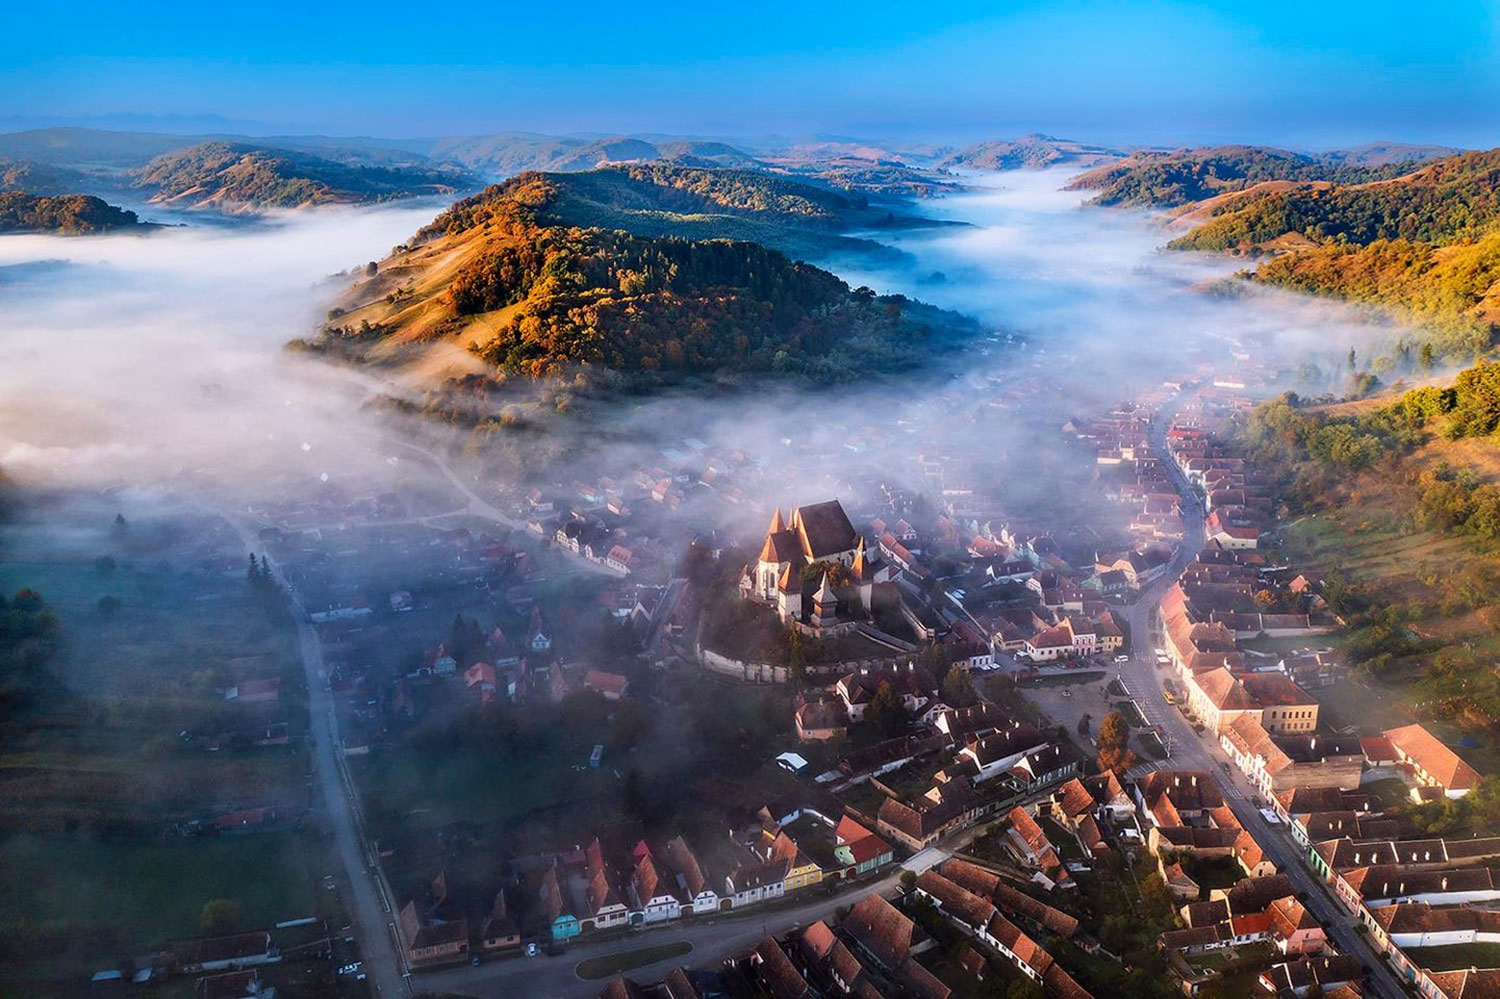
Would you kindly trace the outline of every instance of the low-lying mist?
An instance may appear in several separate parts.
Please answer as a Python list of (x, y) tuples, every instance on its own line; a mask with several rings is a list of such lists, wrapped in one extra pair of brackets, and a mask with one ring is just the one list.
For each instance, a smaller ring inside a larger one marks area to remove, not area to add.
[[(484, 444), (469, 438), (466, 457), (476, 475), (524, 475), (540, 484), (587, 481), (663, 464), (663, 450), (689, 439), (723, 451), (743, 450), (763, 461), (739, 502), (705, 518), (757, 529), (766, 507), (823, 498), (859, 479), (919, 486), (918, 454), (963, 453), (997, 469), (1029, 468), (1027, 493), (1044, 497), (1050, 487), (1040, 455), (1061, 445), (1057, 429), (1066, 417), (1123, 401), (1171, 379), (1237, 372), (1258, 384), (1291, 384), (1306, 361), (1337, 373), (1350, 346), (1363, 353), (1402, 335), (1400, 327), (1368, 321), (1346, 305), (1257, 290), (1228, 295), (1218, 288), (1240, 265), (1231, 260), (1161, 251), (1167, 233), (1147, 215), (1083, 207), (1086, 195), (1062, 190), (1067, 174), (1047, 171), (974, 177), (971, 193), (923, 204), (924, 211), (970, 225), (893, 236), (909, 265), (871, 267), (868, 261), (834, 261), (844, 279), (975, 315), (993, 332), (956, 356), (934, 357), (932, 373), (819, 391), (778, 388), (631, 400), (541, 422), (502, 445), (512, 460), (499, 463)], [(247, 503), (348, 477), (397, 476), (389, 426), (367, 404), (374, 395), (415, 390), (282, 350), (288, 340), (311, 332), (346, 279), (330, 276), (379, 258), (433, 217), (436, 206), (298, 214), (264, 226), (172, 229), (144, 238), (67, 239), (33, 236), (0, 238), (0, 295), (7, 321), (0, 333), (0, 467), (21, 482), (99, 487), (125, 485), (205, 490)], [(516, 458), (545, 439), (552, 465)]]
[(285, 341), (310, 329), (343, 281), (328, 276), (381, 256), (432, 216), (433, 206), (309, 213), (254, 226), (166, 229), (145, 237), (70, 238), (13, 235), (0, 240), (0, 294), (7, 322), (0, 332), (0, 466), (22, 483), (154, 486), (194, 479), (229, 489), (278, 477), (312, 479), (347, 468), (373, 423), (360, 417), (359, 404), (368, 392), (347, 371), (292, 361), (281, 349)]

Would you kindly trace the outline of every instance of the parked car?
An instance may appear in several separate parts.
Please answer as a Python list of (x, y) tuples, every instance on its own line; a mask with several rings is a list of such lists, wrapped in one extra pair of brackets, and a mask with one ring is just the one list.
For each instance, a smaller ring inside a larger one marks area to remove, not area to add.
[(526, 945), (525, 951), (527, 957), (531, 958), (538, 957), (541, 952), (539, 946), (534, 941)]

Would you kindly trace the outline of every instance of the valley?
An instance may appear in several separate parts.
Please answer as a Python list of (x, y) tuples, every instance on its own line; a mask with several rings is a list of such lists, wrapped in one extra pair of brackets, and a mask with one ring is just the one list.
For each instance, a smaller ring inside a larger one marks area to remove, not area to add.
[[(1500, 856), (1462, 838), (1488, 819), (1496, 701), (1474, 678), (1492, 653), (1495, 407), (1487, 307), (1487, 155), (1391, 146), (1316, 156), (1237, 146), (1214, 153), (1116, 148), (1034, 135), (955, 149), (720, 145), (703, 140), (472, 139), (439, 145), (212, 142), (152, 151), (140, 137), (95, 150), (95, 164), (184, 214), (265, 215), (223, 227), (170, 226), (137, 247), (26, 234), (0, 245), (16, 312), (3, 389), (22, 401), (4, 421), (0, 660), (13, 712), (0, 729), (0, 854), (28, 869), (77, 864), (38, 904), (14, 903), (3, 967), (27, 987), (135, 978), (142, 996), (252, 984), (283, 996), (752, 994), (841, 989), (832, 962), (804, 950), (825, 935), (869, 992), (891, 995), (1171, 996), (1184, 984), (1235, 997), (1323, 986), (1398, 999), (1402, 977), (1442, 975), (1432, 958), (1365, 932), (1384, 899), (1355, 895), (1327, 814), (1435, 836), (1447, 855)], [(1324, 294), (1335, 255), (1392, 252), (1395, 237), (1417, 257), (1367, 270), (1360, 293)], [(96, 907), (69, 906), (81, 883), (117, 866), (133, 873)], [(1406, 741), (1414, 728), (1458, 762), (1442, 773)], [(1260, 925), (1213, 960), (1194, 940)], [(460, 199), (483, 171), (536, 166)], [(150, 371), (132, 382), (88, 377), (88, 367)], [(1372, 313), (1336, 296), (1401, 308)]]

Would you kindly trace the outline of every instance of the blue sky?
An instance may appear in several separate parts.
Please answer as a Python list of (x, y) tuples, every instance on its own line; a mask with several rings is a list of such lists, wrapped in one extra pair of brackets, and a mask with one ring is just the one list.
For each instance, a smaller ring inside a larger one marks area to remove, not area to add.
[(1248, 140), (1321, 147), (1380, 138), (1500, 146), (1500, 4), (1492, 0), (1432, 0), (1428, 3), (1328, 0), (1191, 3), (1081, 0), (1049, 3), (786, 2), (528, 3), (328, 3), (267, 0), (257, 5), (82, 0), (59, 9), (36, 3), (7, 12), (10, 44), (0, 48), (0, 121), (7, 125), (110, 121), (192, 128), (214, 115), (243, 130), (410, 136), (525, 130), (548, 132), (660, 132), (723, 135), (849, 134), (962, 141), (1037, 130), (1102, 141), (1170, 142)]

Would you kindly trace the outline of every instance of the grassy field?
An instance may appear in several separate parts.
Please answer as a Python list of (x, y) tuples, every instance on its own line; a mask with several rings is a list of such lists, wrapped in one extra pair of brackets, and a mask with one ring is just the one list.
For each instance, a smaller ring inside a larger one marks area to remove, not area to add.
[(1286, 526), (1286, 550), (1294, 563), (1315, 568), (1338, 568), (1352, 579), (1385, 595), (1388, 600), (1430, 596), (1430, 582), (1452, 572), (1455, 565), (1472, 559), (1472, 540), (1425, 530), (1413, 530), (1405, 517), (1408, 510), (1374, 492), (1337, 510), (1302, 518)]
[(1320, 706), (1319, 721), (1324, 728), (1336, 730), (1352, 724), (1368, 734), (1404, 724), (1411, 720), (1403, 701), (1403, 692), (1372, 677), (1352, 676), (1337, 683), (1311, 691)]
[(45, 994), (44, 983), (75, 981), (171, 940), (200, 935), (203, 904), (217, 898), (236, 900), (243, 906), (243, 928), (267, 928), (278, 921), (321, 915), (314, 885), (322, 875), (301, 835), (290, 833), (155, 843), (116, 843), (78, 836), (14, 836), (0, 844), (0, 870), (30, 874), (0, 878), (0, 938), (5, 939), (1, 977), (14, 987), (25, 980)]
[[(1404, 628), (1422, 652), (1384, 662), (1379, 676), (1363, 674), (1315, 692), (1330, 727), (1357, 725), (1366, 732), (1419, 720), (1483, 772), (1500, 765), (1500, 742), (1481, 717), (1462, 717), (1422, 710), (1420, 682), (1428, 676), (1428, 664), (1447, 649), (1480, 662), (1500, 659), (1500, 635), (1490, 623), (1498, 611), (1494, 603), (1478, 608), (1453, 605), (1454, 590), (1467, 571), (1494, 554), (1472, 537), (1414, 528), (1401, 491), (1382, 487), (1380, 482), (1359, 480), (1349, 501), (1337, 509), (1296, 520), (1285, 528), (1287, 550), (1295, 564), (1341, 571), (1373, 608), (1398, 607), (1404, 614)], [(1325, 644), (1341, 644), (1336, 635)]]
[[(318, 895), (325, 850), (315, 832), (269, 831), (233, 837), (182, 837), (174, 825), (256, 805), (278, 805), (295, 814), (306, 807), (305, 697), (292, 633), (276, 606), (251, 590), (244, 577), (243, 547), (226, 523), (190, 510), (113, 526), (114, 511), (64, 501), (36, 520), (0, 529), (0, 591), (38, 590), (60, 619), (57, 652), (46, 665), (63, 688), (34, 702), (21, 721), (0, 726), (0, 926), (0, 993), (49, 994), (175, 939), (199, 935), (203, 904), (220, 897), (241, 903), (243, 929), (267, 928), (279, 920), (326, 915), (334, 900)], [(288, 722), (291, 745), (210, 752), (180, 733), (214, 733), (275, 720)], [(281, 704), (258, 717), (225, 699), (225, 689), (251, 674), (280, 677)]]
[(641, 948), (621, 953), (591, 959), (580, 962), (575, 969), (578, 977), (587, 981), (593, 981), (688, 954), (692, 949), (692, 944), (686, 941), (679, 941), (674, 943)]
[(1418, 965), (1435, 971), (1445, 971), (1463, 969), (1471, 967), (1490, 968), (1500, 966), (1500, 943), (1472, 943), (1440, 947), (1412, 948), (1406, 952), (1412, 961)]
[(412, 752), (399, 752), (351, 760), (351, 769), (369, 801), (385, 814), (406, 816), (402, 826), (409, 829), (437, 828), (460, 820), (483, 824), (513, 821), (532, 812), (589, 799), (600, 784), (615, 781), (612, 768), (576, 770), (575, 766), (587, 764), (592, 747), (603, 733), (583, 732), (549, 755), (521, 761), (498, 760), (479, 752), (459, 751), (439, 759)]

